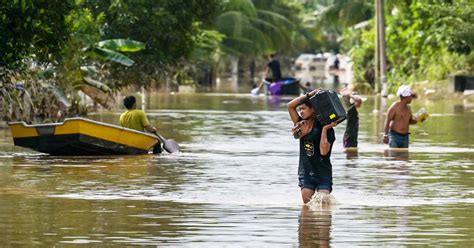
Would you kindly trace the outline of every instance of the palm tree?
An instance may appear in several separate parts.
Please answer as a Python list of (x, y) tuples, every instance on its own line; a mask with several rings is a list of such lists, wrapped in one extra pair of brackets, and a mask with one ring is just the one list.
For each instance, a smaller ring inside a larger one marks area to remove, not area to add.
[(351, 27), (357, 24), (368, 20), (372, 18), (374, 10), (373, 1), (355, 0), (313, 0), (306, 3), (305, 7), (310, 10), (303, 14), (303, 17), (305, 29), (304, 34), (309, 37), (313, 36), (315, 40), (319, 41), (321, 46), (323, 46), (327, 49), (333, 46), (338, 47), (339, 45), (337, 39), (341, 36), (344, 29)]
[(373, 16), (374, 9), (373, 8), (373, 1), (355, 0), (313, 0), (312, 4), (313, 6), (313, 12), (308, 14), (315, 16), (318, 25), (325, 26), (329, 28), (334, 28), (342, 32), (341, 28), (345, 28), (350, 27), (356, 24), (369, 19)]
[(268, 9), (259, 8), (250, 0), (230, 0), (224, 3), (224, 9), (223, 13), (217, 16), (215, 22), (215, 29), (225, 35), (221, 45), (221, 50), (230, 57), (232, 65), (232, 74), (234, 86), (237, 86), (237, 76), (239, 60), (243, 56), (253, 59), (270, 51), (275, 51), (287, 47), (291, 42), (291, 35), (288, 31), (293, 25), (286, 17), (278, 13)]

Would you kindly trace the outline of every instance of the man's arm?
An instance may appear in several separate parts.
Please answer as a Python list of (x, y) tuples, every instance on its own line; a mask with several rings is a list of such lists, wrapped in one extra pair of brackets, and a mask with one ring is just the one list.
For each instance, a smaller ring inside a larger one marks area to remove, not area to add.
[(270, 70), (268, 65), (267, 64), (265, 71), (264, 79), (268, 78), (269, 76), (269, 70)]
[(410, 107), (409, 115), (410, 113), (410, 117), (409, 124), (417, 124), (418, 121), (417, 120), (413, 115)]
[(388, 133), (390, 129), (391, 123), (394, 119), (395, 115), (395, 105), (392, 105), (389, 109), (387, 114), (387, 118), (385, 123), (384, 132), (383, 141), (386, 145), (388, 142)]
[(142, 124), (145, 130), (151, 133), (152, 133), (156, 132), (156, 128), (151, 125), (150, 124), (146, 115), (142, 110), (141, 112), (141, 118)]
[(353, 107), (351, 106), (354, 105), (350, 103), (351, 95), (343, 95), (342, 98), (344, 103), (347, 108)]
[(155, 127), (154, 127), (149, 124), (148, 123), (145, 127), (146, 130), (151, 133), (155, 133), (157, 131)]
[(355, 100), (353, 97), (353, 93), (347, 86), (345, 87), (338, 92), (342, 95), (342, 97), (343, 101), (346, 107), (349, 108), (353, 106), (354, 105), (350, 103), (350, 100), (351, 98)]

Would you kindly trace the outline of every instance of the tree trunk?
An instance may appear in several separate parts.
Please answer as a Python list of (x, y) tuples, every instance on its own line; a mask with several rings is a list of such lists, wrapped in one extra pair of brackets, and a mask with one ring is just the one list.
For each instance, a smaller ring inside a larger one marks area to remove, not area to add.
[(255, 88), (256, 86), (255, 80), (255, 76), (256, 66), (255, 59), (252, 59), (250, 65), (250, 81), (252, 85), (252, 88)]
[(378, 28), (380, 33), (379, 40), (379, 47), (380, 51), (379, 55), (380, 57), (379, 61), (380, 65), (380, 78), (382, 89), (381, 88), (381, 93), (382, 97), (387, 97), (388, 94), (387, 89), (386, 68), (386, 52), (385, 47), (386, 49), (385, 33), (384, 0), (379, 0), (377, 4), (380, 20), (379, 18)]
[(84, 84), (79, 87), (80, 90), (92, 99), (93, 99), (93, 101), (98, 103), (102, 106), (108, 109), (110, 109), (114, 107), (116, 103), (114, 98), (112, 94), (103, 92), (97, 88), (90, 86), (86, 84)]
[(235, 56), (232, 56), (231, 58), (232, 72), (231, 70), (232, 76), (231, 74), (232, 82), (232, 89), (234, 92), (238, 92), (238, 70), (239, 58)]

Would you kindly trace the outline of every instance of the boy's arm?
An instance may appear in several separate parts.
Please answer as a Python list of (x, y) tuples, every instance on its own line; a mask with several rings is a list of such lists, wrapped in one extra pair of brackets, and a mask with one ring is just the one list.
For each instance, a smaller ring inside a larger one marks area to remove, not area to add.
[(332, 142), (334, 142), (334, 131), (332, 131), (333, 137), (332, 136), (330, 141), (328, 137), (328, 131), (332, 128), (336, 126), (337, 124), (338, 123), (334, 122), (327, 125), (325, 125), (322, 129), (321, 137), (320, 141), (320, 145), (319, 150), (320, 148), (320, 154), (324, 156), (325, 155), (329, 152), (331, 148)]
[(301, 102), (305, 100), (305, 98), (310, 97), (308, 96), (310, 95), (306, 94), (295, 98), (288, 103), (287, 106), (290, 117), (293, 123), (296, 124), (300, 119), (300, 117), (296, 109)]
[(290, 116), (290, 117), (294, 124), (296, 124), (300, 119), (300, 117), (297, 112), (296, 109), (300, 103), (306, 99), (307, 98), (309, 98), (315, 95), (320, 89), (316, 89), (312, 91), (296, 98), (295, 98), (288, 103), (287, 106)]

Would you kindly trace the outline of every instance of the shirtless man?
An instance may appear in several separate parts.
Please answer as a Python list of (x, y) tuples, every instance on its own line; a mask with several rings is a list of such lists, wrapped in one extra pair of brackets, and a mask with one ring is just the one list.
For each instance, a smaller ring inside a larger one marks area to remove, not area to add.
[(400, 98), (400, 100), (394, 103), (388, 110), (386, 123), (385, 124), (383, 141), (385, 144), (389, 144), (389, 148), (408, 148), (409, 144), (409, 125), (418, 123), (412, 114), (411, 109), (409, 105), (411, 102), (413, 97), (413, 93), (408, 85), (403, 85), (398, 88), (397, 94)]

